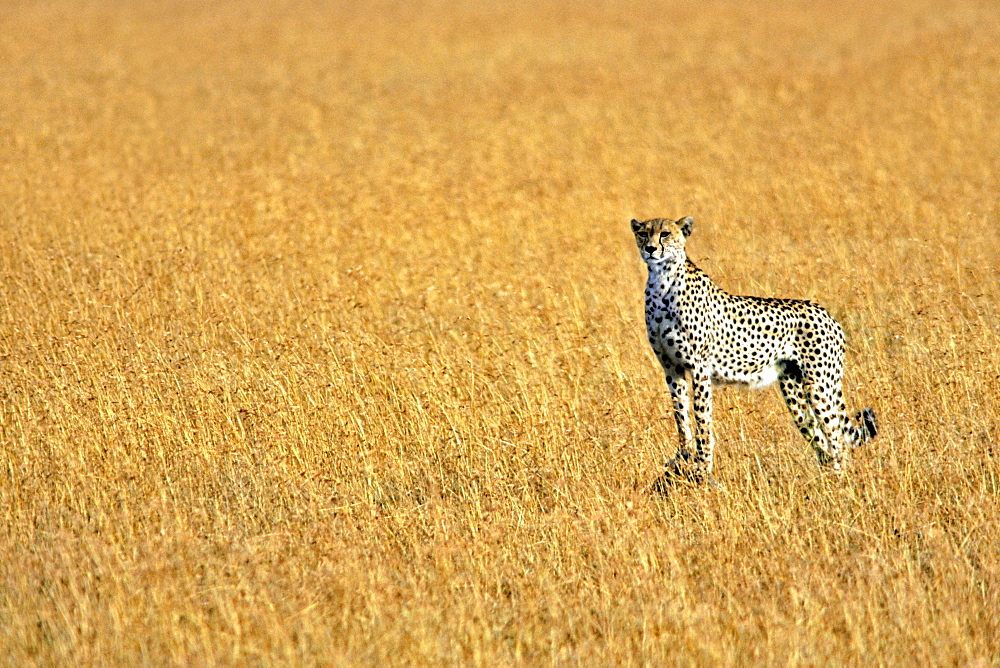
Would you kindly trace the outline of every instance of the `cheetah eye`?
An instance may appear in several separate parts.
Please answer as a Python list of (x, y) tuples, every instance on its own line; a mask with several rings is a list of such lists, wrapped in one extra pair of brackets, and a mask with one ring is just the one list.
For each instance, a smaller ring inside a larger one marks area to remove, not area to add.
[(659, 236), (661, 239), (669, 235), (668, 234), (667, 232), (666, 232), (661, 232)]

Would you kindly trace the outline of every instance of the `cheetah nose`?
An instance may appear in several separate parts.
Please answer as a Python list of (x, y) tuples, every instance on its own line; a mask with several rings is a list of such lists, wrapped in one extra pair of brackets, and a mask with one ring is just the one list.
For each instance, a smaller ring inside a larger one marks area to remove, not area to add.
[(655, 246), (647, 245), (644, 249), (647, 253), (651, 254), (656, 250)]

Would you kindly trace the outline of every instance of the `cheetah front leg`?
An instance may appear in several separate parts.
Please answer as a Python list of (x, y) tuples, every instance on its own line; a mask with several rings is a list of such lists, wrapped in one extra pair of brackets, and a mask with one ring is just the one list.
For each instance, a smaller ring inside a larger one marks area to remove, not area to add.
[(683, 367), (672, 368), (665, 364), (667, 383), (670, 388), (679, 435), (680, 443), (676, 456), (666, 463), (664, 474), (653, 487), (664, 492), (672, 482), (679, 479), (694, 482), (708, 482), (715, 485), (710, 475), (712, 468), (712, 455), (714, 444), (711, 427), (712, 399), (712, 384), (709, 376), (693, 374), (694, 413), (695, 419), (693, 430), (688, 413), (688, 390)]
[(711, 375), (707, 371), (695, 369), (692, 373), (693, 403), (693, 408), (695, 420), (694, 431), (694, 451), (693, 456), (694, 472), (693, 477), (697, 480), (709, 479), (713, 466), (713, 455), (715, 442), (712, 427), (712, 386)]
[(692, 429), (690, 424), (687, 380), (685, 376), (685, 370), (683, 366), (672, 367), (668, 364), (664, 364), (666, 381), (671, 394), (675, 420), (679, 437), (679, 446), (674, 458), (666, 463), (666, 475), (674, 477), (684, 475), (684, 470), (691, 459), (691, 448), (693, 441)]

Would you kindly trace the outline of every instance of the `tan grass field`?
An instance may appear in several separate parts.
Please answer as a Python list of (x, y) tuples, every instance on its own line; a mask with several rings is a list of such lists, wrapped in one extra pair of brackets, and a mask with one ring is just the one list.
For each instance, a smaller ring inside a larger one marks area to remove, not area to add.
[[(431, 2), (17, 1), (0, 6), (0, 659), (3, 665), (266, 664), (999, 665), (1000, 649), (1000, 6), (986, 2)], [(649, 489), (677, 442), (665, 385), (645, 339), (642, 311), (644, 272), (628, 227), (629, 217), (686, 216), (698, 221), (688, 246), (694, 260), (730, 292), (815, 299), (837, 316), (848, 336), (848, 408), (875, 407), (882, 431), (838, 476), (821, 473), (775, 390), (717, 392), (717, 489), (682, 487), (664, 498)]]

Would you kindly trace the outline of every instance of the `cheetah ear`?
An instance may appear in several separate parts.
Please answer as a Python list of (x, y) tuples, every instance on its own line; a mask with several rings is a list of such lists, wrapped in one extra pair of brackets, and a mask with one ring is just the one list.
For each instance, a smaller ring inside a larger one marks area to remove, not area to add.
[(633, 218), (631, 221), (631, 227), (634, 233), (639, 231), (644, 224), (638, 220)]
[(677, 221), (677, 223), (685, 237), (690, 236), (693, 228), (694, 222), (693, 217), (687, 216)]

